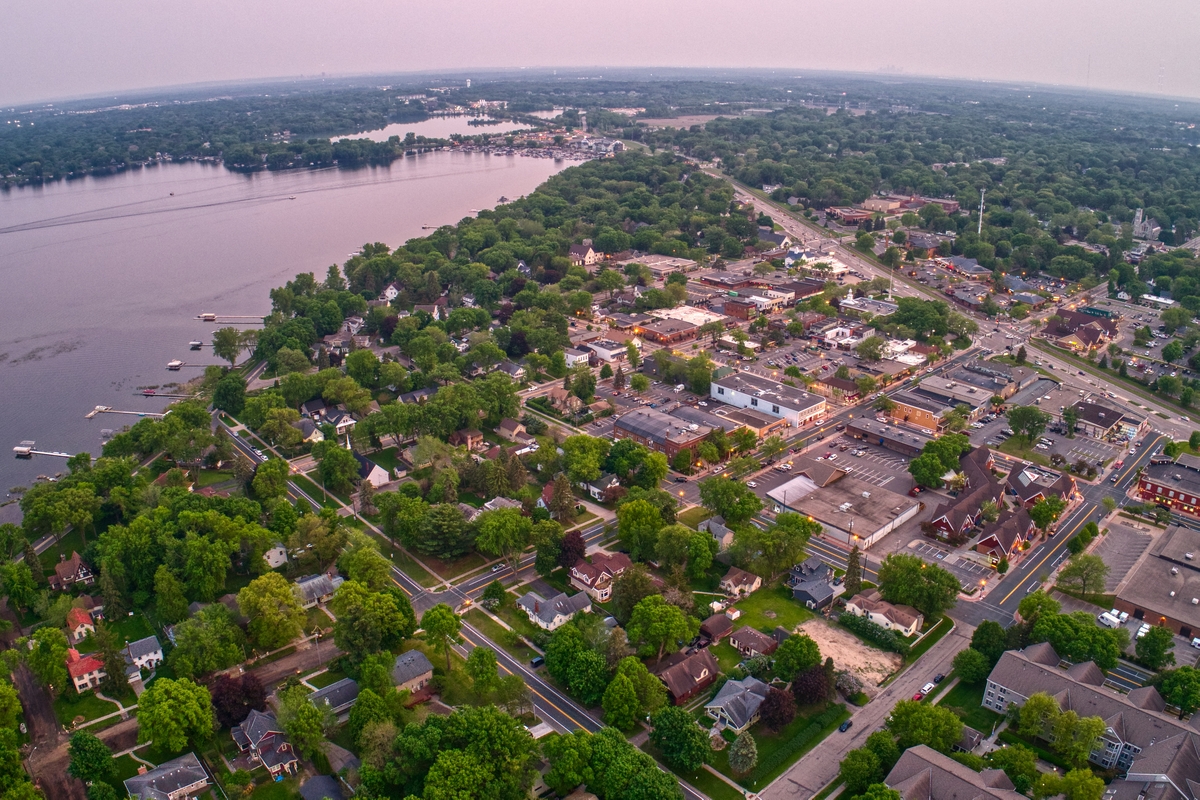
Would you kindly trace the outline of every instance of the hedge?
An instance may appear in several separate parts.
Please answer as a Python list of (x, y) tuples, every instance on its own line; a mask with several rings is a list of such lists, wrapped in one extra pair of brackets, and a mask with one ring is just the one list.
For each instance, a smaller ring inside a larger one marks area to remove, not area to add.
[(844, 613), (839, 616), (838, 621), (840, 625), (871, 643), (883, 649), (903, 655), (906, 655), (909, 649), (908, 644), (896, 633), (888, 630), (864, 617), (860, 617), (849, 613)]
[(811, 720), (809, 724), (757, 765), (755, 769), (742, 781), (744, 786), (747, 782), (752, 784), (767, 777), (776, 769), (792, 760), (798, 752), (824, 731), (847, 715), (845, 707), (840, 704), (835, 704)]

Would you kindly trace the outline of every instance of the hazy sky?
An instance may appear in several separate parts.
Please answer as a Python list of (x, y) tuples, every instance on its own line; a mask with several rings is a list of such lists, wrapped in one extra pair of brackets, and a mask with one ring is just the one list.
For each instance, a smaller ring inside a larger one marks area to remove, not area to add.
[(991, 0), (857, 0), (851, 4), (821, 0), (609, 0), (583, 3), (578, 0), (432, 0), (106, 0), (0, 0), (5, 36), (0, 52), (0, 103), (17, 103), (188, 83), (292, 76), (507, 67), (699, 66), (776, 68), (794, 71), (832, 69), (872, 72), (891, 67), (904, 74), (1065, 84), (1143, 93), (1200, 97), (1200, 3), (1195, 0)]

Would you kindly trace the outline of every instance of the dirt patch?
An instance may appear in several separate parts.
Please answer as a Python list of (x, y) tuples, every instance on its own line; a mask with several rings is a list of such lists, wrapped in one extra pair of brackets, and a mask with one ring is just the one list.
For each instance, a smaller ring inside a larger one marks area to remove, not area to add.
[(863, 681), (867, 693), (871, 694), (886, 677), (896, 671), (901, 665), (901, 657), (897, 654), (889, 653), (866, 645), (846, 630), (831, 625), (822, 619), (812, 619), (800, 625), (800, 631), (810, 636), (818, 645), (823, 656), (832, 657), (836, 669), (850, 671)]
[[(651, 127), (670, 127), (685, 130), (694, 125), (703, 125), (710, 121), (717, 119), (719, 115), (686, 115), (674, 118), (648, 118), (636, 120), (637, 122)], [(727, 118), (735, 118), (737, 115), (727, 115)]]

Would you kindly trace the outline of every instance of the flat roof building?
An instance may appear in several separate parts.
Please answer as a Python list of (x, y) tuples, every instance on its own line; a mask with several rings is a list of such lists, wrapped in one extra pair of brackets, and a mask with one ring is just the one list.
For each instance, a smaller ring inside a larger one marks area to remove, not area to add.
[(689, 323), (698, 327), (710, 322), (725, 322), (725, 317), (714, 312), (688, 305), (683, 305), (672, 308), (660, 309), (654, 309), (647, 312), (648, 316), (664, 320), (676, 320), (682, 322)]
[(885, 448), (909, 457), (914, 457), (920, 454), (927, 443), (933, 438), (924, 432), (879, 422), (873, 419), (857, 418), (847, 424), (846, 433), (854, 437)]
[(645, 324), (637, 326), (633, 329), (633, 333), (660, 344), (672, 344), (692, 340), (697, 334), (698, 326), (692, 323), (673, 319), (657, 319)]
[(647, 408), (640, 408), (623, 413), (612, 427), (614, 440), (631, 439), (655, 451), (664, 453), (671, 460), (684, 448), (692, 450), (713, 431), (712, 427), (686, 421), (656, 410)]
[(1200, 605), (1192, 602), (1200, 597), (1200, 563), (1196, 559), (1200, 549), (1200, 532), (1184, 526), (1174, 525), (1161, 534), (1117, 588), (1115, 602), (1118, 609), (1153, 625), (1166, 625), (1176, 633), (1186, 638), (1200, 637)]
[(773, 417), (786, 419), (791, 426), (798, 427), (812, 423), (826, 413), (826, 402), (824, 398), (799, 389), (748, 373), (734, 372), (712, 381), (709, 394), (715, 399), (733, 406), (751, 409)]
[(1139, 478), (1138, 493), (1143, 500), (1167, 507), (1178, 513), (1194, 517), (1200, 516), (1200, 458), (1186, 454), (1180, 454), (1172, 463), (1156, 463), (1152, 462), (1144, 467)]

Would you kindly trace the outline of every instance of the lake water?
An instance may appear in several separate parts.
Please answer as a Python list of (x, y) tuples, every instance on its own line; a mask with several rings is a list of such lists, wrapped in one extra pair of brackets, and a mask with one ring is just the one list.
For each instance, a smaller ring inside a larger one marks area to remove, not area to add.
[[(65, 471), (64, 460), (40, 455), (29, 462), (13, 458), (10, 448), (29, 438), (42, 450), (100, 453), (102, 429), (120, 429), (138, 418), (104, 413), (88, 421), (83, 416), (98, 404), (131, 411), (160, 411), (167, 401), (142, 397), (137, 388), (189, 379), (215, 360), (210, 352), (189, 352), (190, 339), (209, 341), (216, 324), (195, 319), (201, 311), (227, 315), (265, 315), (270, 309), (268, 291), (300, 272), (314, 272), (320, 281), (330, 263), (341, 263), (366, 242), (382, 241), (394, 247), (422, 233), (422, 225), (454, 224), (475, 209), (493, 207), (501, 196), (514, 198), (527, 194), (569, 162), (477, 153), (438, 152), (398, 160), (390, 166), (349, 171), (332, 169), (242, 175), (213, 164), (169, 164), (107, 176), (0, 192), (0, 391), (6, 411), (0, 417), (0, 503), (10, 487), (29, 484), (36, 475)], [(188, 363), (180, 372), (167, 372), (165, 364), (176, 357)], [(468, 130), (463, 118), (454, 118), (460, 132)]]
[(358, 139), (365, 138), (379, 142), (387, 141), (391, 136), (398, 136), (402, 139), (410, 132), (417, 136), (423, 136), (429, 138), (448, 138), (455, 133), (470, 136), (486, 133), (493, 134), (503, 133), (530, 128), (530, 126), (504, 121), (497, 124), (472, 126), (466, 123), (474, 117), (460, 116), (441, 116), (414, 123), (395, 123), (378, 130), (332, 137), (333, 139), (346, 138)]

